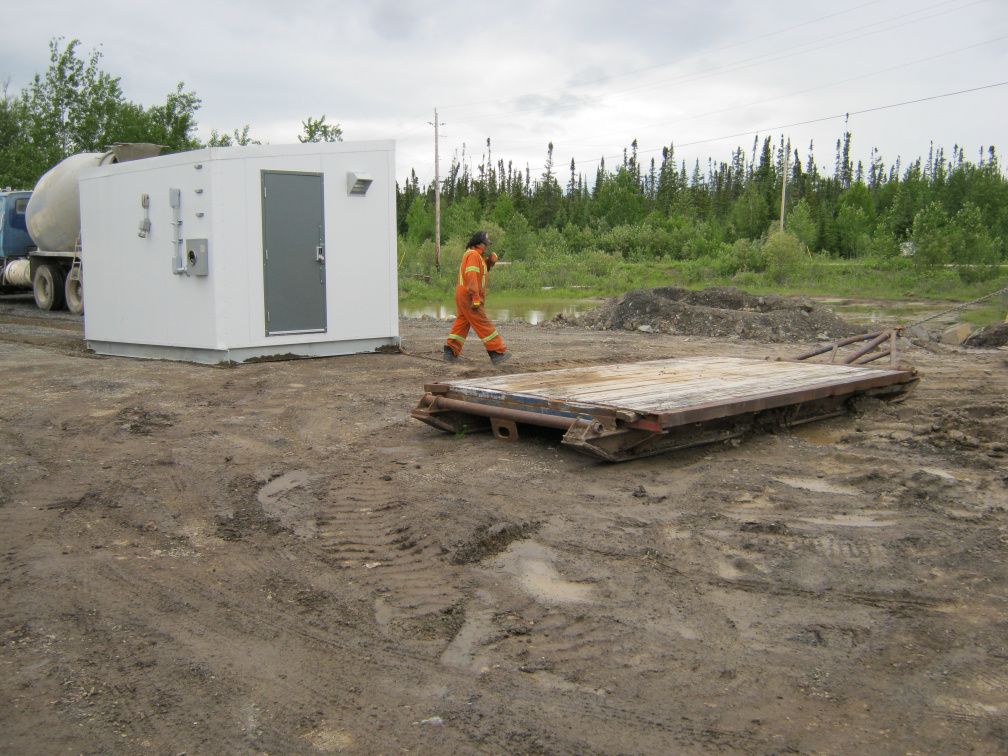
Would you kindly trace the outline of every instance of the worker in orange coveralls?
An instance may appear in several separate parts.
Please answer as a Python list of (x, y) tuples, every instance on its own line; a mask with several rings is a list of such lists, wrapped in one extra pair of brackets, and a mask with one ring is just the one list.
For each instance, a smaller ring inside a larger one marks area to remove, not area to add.
[(490, 240), (486, 231), (477, 231), (471, 238), (461, 262), (455, 297), (457, 315), (444, 348), (444, 362), (457, 362), (470, 328), (474, 330), (485, 346), (493, 365), (499, 365), (510, 357), (496, 328), (486, 315), (485, 302), (488, 271), (497, 263), (497, 256), (489, 251)]

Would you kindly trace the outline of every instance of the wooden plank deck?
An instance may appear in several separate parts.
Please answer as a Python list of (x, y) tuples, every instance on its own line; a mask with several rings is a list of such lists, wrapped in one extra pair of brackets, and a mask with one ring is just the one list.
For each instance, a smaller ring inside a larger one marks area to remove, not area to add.
[(867, 384), (884, 385), (905, 380), (909, 373), (886, 368), (803, 362), (768, 361), (740, 358), (719, 357), (678, 359), (566, 369), (536, 373), (508, 375), (446, 382), (451, 394), (476, 402), (502, 402), (524, 405), (533, 410), (542, 406), (565, 407), (574, 411), (593, 406), (663, 416), (703, 406), (736, 404), (742, 401), (830, 389), (832, 396), (848, 387), (852, 392)]
[(914, 369), (797, 361), (775, 361), (726, 357), (710, 357), (649, 361), (431, 383), (411, 416), (448, 432), (487, 426), (501, 439), (517, 440), (517, 423), (550, 427), (565, 430), (564, 443), (604, 459), (616, 461), (737, 437), (749, 429), (767, 424), (792, 425), (842, 414), (852, 396), (869, 393), (892, 399), (903, 398), (919, 379)]

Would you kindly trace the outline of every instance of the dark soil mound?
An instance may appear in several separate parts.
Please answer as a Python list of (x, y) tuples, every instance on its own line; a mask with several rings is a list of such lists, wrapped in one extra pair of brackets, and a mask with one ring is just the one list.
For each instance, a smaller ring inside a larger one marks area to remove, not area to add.
[(1008, 344), (1008, 323), (990, 325), (984, 328), (971, 335), (964, 341), (963, 346), (971, 347), (996, 348)]
[(632, 291), (604, 302), (596, 308), (575, 319), (576, 324), (599, 330), (624, 329), (710, 337), (736, 337), (765, 342), (800, 342), (838, 339), (859, 333), (858, 329), (842, 320), (830, 311), (804, 301), (775, 295), (755, 296), (731, 287), (713, 287), (698, 292), (671, 286)]

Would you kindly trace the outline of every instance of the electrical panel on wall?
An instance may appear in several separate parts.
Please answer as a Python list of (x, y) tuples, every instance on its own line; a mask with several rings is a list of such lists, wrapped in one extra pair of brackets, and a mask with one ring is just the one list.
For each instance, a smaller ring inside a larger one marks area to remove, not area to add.
[(208, 255), (208, 239), (186, 239), (186, 270), (189, 275), (196, 276), (207, 276), (209, 272)]

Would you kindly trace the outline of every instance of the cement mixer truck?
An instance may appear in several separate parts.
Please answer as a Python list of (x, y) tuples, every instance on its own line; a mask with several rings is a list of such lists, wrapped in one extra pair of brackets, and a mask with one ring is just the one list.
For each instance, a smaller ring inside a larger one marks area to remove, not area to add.
[(44, 310), (58, 310), (65, 306), (74, 314), (83, 314), (84, 304), (81, 227), (79, 201), (78, 176), (82, 169), (160, 155), (161, 146), (141, 143), (119, 143), (103, 153), (82, 153), (70, 156), (43, 175), (32, 192), (0, 190), (0, 288), (32, 289), (37, 306)]

